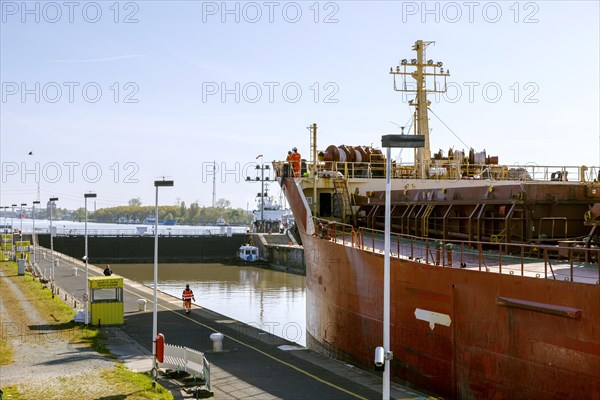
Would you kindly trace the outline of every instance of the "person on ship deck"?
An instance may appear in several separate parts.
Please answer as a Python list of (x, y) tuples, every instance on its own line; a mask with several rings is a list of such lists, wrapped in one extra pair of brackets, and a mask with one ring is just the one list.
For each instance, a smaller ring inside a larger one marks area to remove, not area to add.
[(294, 173), (294, 177), (300, 177), (300, 172), (301, 156), (298, 152), (296, 147), (295, 146), (292, 150), (292, 154), (288, 156), (290, 159), (290, 164), (292, 165)]

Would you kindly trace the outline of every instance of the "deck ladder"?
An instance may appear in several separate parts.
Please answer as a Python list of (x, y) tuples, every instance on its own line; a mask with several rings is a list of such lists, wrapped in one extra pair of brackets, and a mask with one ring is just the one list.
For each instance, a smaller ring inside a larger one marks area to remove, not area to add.
[(341, 199), (341, 214), (342, 222), (346, 223), (348, 219), (347, 217), (348, 215), (352, 216), (353, 214), (351, 204), (350, 197), (345, 179), (341, 178), (336, 178), (333, 180), (335, 193), (338, 194), (338, 198)]
[(429, 225), (428, 221), (429, 217), (433, 210), (435, 206), (430, 204), (425, 211), (422, 218), (422, 234), (424, 237), (428, 237), (428, 231)]

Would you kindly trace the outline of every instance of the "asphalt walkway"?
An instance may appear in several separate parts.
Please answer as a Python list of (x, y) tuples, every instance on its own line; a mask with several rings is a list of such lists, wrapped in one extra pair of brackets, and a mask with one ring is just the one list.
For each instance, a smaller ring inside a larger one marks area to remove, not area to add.
[[(374, 375), (324, 356), (288, 341), (209, 310), (195, 305), (188, 316), (183, 312), (181, 299), (159, 292), (157, 320), (158, 332), (164, 334), (166, 342), (202, 351), (211, 364), (211, 380), (214, 399), (381, 399), (381, 379)], [(125, 365), (134, 370), (142, 372), (151, 370), (153, 290), (136, 282), (125, 279), (124, 300), (125, 324), (119, 328), (108, 329), (108, 347)], [(61, 255), (54, 272), (56, 284), (62, 297), (67, 293), (68, 301), (81, 301), (85, 293), (85, 270), (83, 262)], [(426, 399), (425, 395), (411, 389), (392, 384), (392, 399)], [(215, 331), (225, 335), (222, 352), (212, 352), (212, 342), (209, 337)], [(45, 250), (45, 257), (38, 257), (38, 264), (41, 270), (50, 273), (50, 250)], [(90, 276), (102, 275), (103, 268), (89, 265), (88, 270)], [(138, 299), (145, 299), (148, 303), (145, 311), (139, 311)], [(164, 382), (166, 386), (173, 390), (172, 382)], [(182, 399), (181, 393), (174, 393)]]

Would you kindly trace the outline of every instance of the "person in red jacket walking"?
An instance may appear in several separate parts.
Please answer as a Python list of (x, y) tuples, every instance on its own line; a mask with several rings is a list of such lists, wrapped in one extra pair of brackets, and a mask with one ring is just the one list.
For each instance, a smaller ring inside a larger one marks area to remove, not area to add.
[(192, 290), (190, 289), (189, 284), (186, 284), (186, 288), (184, 290), (182, 295), (182, 299), (184, 303), (185, 311), (186, 309), (186, 314), (189, 314), (191, 310), (191, 304), (192, 300), (195, 301), (195, 298)]

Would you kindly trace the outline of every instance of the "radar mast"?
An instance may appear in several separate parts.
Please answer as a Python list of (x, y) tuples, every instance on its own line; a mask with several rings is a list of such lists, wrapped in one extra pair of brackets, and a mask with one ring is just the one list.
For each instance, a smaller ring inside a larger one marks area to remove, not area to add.
[[(426, 178), (431, 159), (428, 119), (428, 108), (431, 102), (427, 100), (427, 93), (442, 93), (446, 92), (446, 77), (449, 76), (449, 71), (444, 71), (443, 62), (434, 62), (432, 59), (426, 60), (426, 47), (436, 42), (417, 40), (411, 49), (417, 51), (417, 57), (410, 60), (403, 59), (396, 68), (390, 68), (390, 74), (394, 75), (394, 91), (415, 93), (415, 99), (409, 101), (409, 105), (414, 106), (415, 134), (424, 136), (425, 140), (425, 146), (416, 150), (415, 163), (419, 174), (421, 178)], [(407, 76), (412, 77), (416, 82), (416, 86), (412, 85), (407, 85)], [(396, 81), (396, 75), (402, 75), (402, 83), (400, 89)], [(427, 87), (427, 80), (428, 76), (433, 82), (433, 87)], [(444, 77), (443, 86), (437, 82), (437, 77)]]

